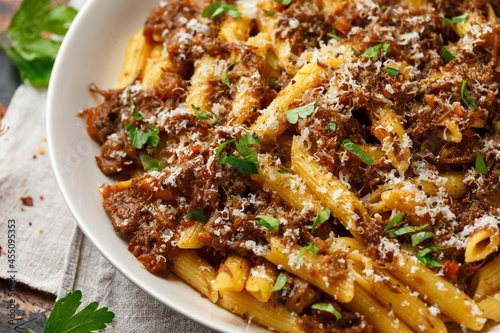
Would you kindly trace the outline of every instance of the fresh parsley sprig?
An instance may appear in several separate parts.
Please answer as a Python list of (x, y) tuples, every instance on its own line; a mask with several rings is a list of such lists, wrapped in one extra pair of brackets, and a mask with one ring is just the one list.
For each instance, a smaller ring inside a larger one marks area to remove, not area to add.
[[(20, 71), (22, 82), (26, 79), (34, 86), (43, 87), (48, 85), (55, 59), (61, 44), (60, 38), (48, 38), (42, 33), (49, 33), (56, 36), (63, 37), (66, 33), (77, 12), (74, 8), (61, 4), (57, 4), (50, 8), (50, 0), (24, 0), (19, 9), (15, 14), (8, 29), (0, 33), (0, 46), (5, 50), (7, 55), (16, 65)], [(2, 35), (7, 36), (10, 41), (10, 46), (3, 41)]]
[(280, 223), (279, 219), (270, 216), (262, 215), (258, 215), (257, 217), (256, 215), (256, 220), (252, 220), (256, 223), (265, 227), (272, 232), (276, 234), (279, 232), (279, 227)]
[[(216, 155), (218, 159), (217, 164), (226, 164), (228, 163), (234, 167), (238, 171), (243, 175), (258, 174), (259, 168), (258, 160), (256, 151), (247, 147), (251, 145), (259, 144), (259, 138), (249, 134), (245, 134), (239, 141), (234, 140), (230, 140), (223, 143), (217, 148)], [(222, 153), (223, 148), (227, 145), (233, 143), (235, 144), (237, 152), (244, 158), (238, 158), (233, 155), (228, 156)]]
[[(96, 302), (91, 303), (82, 310), (76, 313), (81, 304), (82, 293), (79, 289), (57, 301), (47, 322), (44, 333), (54, 333), (69, 332), (88, 333), (97, 331), (106, 328), (106, 324), (110, 324), (115, 315), (106, 307), (98, 308), (98, 303)], [(28, 328), (28, 333), (35, 333), (35, 332)]]
[(348, 139), (344, 140), (343, 141), (342, 148), (350, 152), (359, 158), (361, 161), (370, 166), (374, 163), (373, 159), (361, 148)]
[(314, 309), (331, 313), (336, 317), (336, 320), (340, 320), (342, 318), (341, 313), (337, 311), (333, 305), (329, 303), (316, 303), (311, 306), (311, 309)]
[(316, 102), (312, 102), (303, 106), (286, 111), (285, 112), (286, 118), (290, 124), (296, 124), (299, 118), (299, 117), (303, 119), (310, 115), (314, 112), (314, 106)]
[(235, 6), (227, 3), (222, 3), (219, 1), (215, 1), (204, 9), (202, 13), (202, 17), (208, 17), (213, 20), (213, 19), (224, 14), (228, 14), (236, 20), (238, 20), (243, 14), (240, 12), (238, 10)]
[(184, 217), (188, 220), (193, 220), (203, 222), (208, 222), (208, 217), (205, 216), (202, 209), (198, 207), (196, 207), (189, 213)]
[(312, 226), (311, 233), (311, 234), (314, 233), (315, 229), (325, 222), (330, 218), (331, 210), (329, 207), (327, 207), (319, 214), (318, 214)]

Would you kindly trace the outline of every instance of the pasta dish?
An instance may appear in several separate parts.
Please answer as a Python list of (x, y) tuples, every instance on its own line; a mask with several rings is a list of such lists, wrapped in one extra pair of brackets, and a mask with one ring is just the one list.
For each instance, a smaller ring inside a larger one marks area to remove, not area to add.
[(129, 250), (151, 274), (164, 277), (173, 272), (215, 304), (264, 327), (281, 332), (445, 332), (457, 326), (478, 331), (495, 325), (500, 319), (500, 94), (500, 5), (497, 1), (391, 0), (245, 0), (224, 2), (208, 0), (162, 0), (146, 19), (144, 27), (131, 37), (116, 88), (106, 90), (91, 83), (90, 91), (103, 97), (102, 104), (84, 111), (88, 135), (103, 147), (95, 163), (105, 175), (118, 177), (116, 183), (98, 185), (103, 204), (115, 230), (130, 236)]

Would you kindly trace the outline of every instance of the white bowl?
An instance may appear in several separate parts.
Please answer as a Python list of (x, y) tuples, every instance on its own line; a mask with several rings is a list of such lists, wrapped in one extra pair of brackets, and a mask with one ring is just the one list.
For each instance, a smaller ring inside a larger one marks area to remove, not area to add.
[(194, 320), (215, 330), (231, 332), (266, 332), (268, 331), (255, 325), (248, 326), (242, 319), (215, 305), (173, 275), (166, 279), (157, 277), (149, 273), (128, 250), (128, 238), (114, 232), (109, 218), (103, 208), (96, 188), (97, 184), (114, 182), (114, 180), (103, 175), (95, 164), (94, 156), (100, 154), (100, 147), (88, 137), (85, 128), (85, 119), (76, 117), (78, 111), (97, 105), (100, 101), (88, 91), (89, 83), (94, 82), (101, 88), (113, 88), (117, 80), (128, 41), (133, 34), (143, 26), (150, 9), (158, 5), (158, 0), (88, 0), (71, 26), (59, 52), (53, 71), (48, 93), (47, 134), (52, 163), (58, 184), (69, 208), (81, 229), (107, 259), (112, 264), (132, 282), (154, 298), (178, 312)]

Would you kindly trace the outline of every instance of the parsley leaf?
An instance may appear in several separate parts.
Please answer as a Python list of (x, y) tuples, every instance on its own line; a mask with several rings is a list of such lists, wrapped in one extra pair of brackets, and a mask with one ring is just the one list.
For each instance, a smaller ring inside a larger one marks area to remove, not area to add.
[(158, 171), (162, 171), (162, 166), (160, 162), (156, 159), (148, 155), (141, 153), (140, 155), (140, 159), (142, 164), (147, 172)]
[(478, 152), (475, 163), (475, 168), (478, 173), (482, 174), (486, 174), (487, 172), (487, 168), (484, 160), (481, 153)]
[(204, 9), (202, 13), (202, 17), (208, 17), (213, 20), (213, 19), (224, 14), (227, 14), (231, 16), (236, 20), (238, 20), (243, 14), (239, 12), (237, 8), (233, 5), (226, 3), (222, 3), (219, 1), (215, 1)]
[(474, 109), (478, 109), (477, 105), (475, 104), (470, 95), (466, 87), (467, 79), (465, 80), (463, 80), (461, 88), (461, 95), (462, 99), (467, 106), (472, 108)]
[(400, 72), (400, 70), (390, 67), (387, 67), (381, 70), (391, 75), (397, 76)]
[(266, 15), (270, 17), (274, 17), (275, 13), (274, 11), (270, 11), (268, 10), (262, 9), (265, 14)]
[(411, 237), (412, 243), (412, 247), (414, 247), (426, 240), (434, 236), (435, 235), (433, 232), (429, 232), (425, 231), (426, 232), (420, 232), (412, 235)]
[(260, 215), (256, 216), (256, 220), (252, 220), (256, 223), (265, 227), (272, 232), (277, 234), (279, 231), (279, 223), (280, 223), (279, 219), (274, 218), (274, 217), (263, 215)]
[(202, 209), (197, 207), (196, 207), (189, 213), (184, 217), (188, 220), (193, 220), (203, 222), (208, 222), (208, 217), (205, 216)]
[(230, 81), (227, 75), (227, 70), (231, 67), (236, 65), (240, 63), (242, 61), (237, 61), (231, 64), (223, 70), (223, 72), (221, 76), (221, 80), (226, 86), (230, 87)]
[(273, 0), (276, 2), (283, 5), (287, 5), (286, 6), (290, 4), (292, 0)]
[(417, 259), (423, 263), (430, 266), (437, 267), (442, 267), (443, 265), (439, 262), (433, 259), (428, 256), (429, 253), (435, 250), (440, 250), (446, 248), (434, 247), (428, 247), (423, 250), (419, 251), (416, 255)]
[(382, 49), (381, 53), (383, 57), (384, 56), (391, 51), (391, 45), (388, 43), (380, 43), (370, 48), (362, 54), (361, 55), (362, 57), (366, 57), (371, 58), (374, 60), (376, 59), (378, 55), (378, 51)]
[(268, 292), (273, 292), (281, 290), (283, 288), (287, 281), (287, 277), (282, 273), (280, 273), (276, 281), (274, 287)]
[(335, 316), (337, 320), (340, 320), (342, 317), (340, 313), (341, 312), (338, 312), (332, 304), (328, 303), (316, 303), (311, 306), (311, 309), (314, 309), (323, 311), (331, 313)]
[[(216, 152), (218, 159), (217, 164), (225, 164), (229, 163), (231, 165), (239, 172), (244, 175), (258, 174), (259, 168), (258, 159), (255, 150), (246, 147), (250, 145), (259, 144), (259, 138), (249, 134), (245, 134), (238, 143), (234, 140), (230, 140), (223, 143), (218, 147)], [(223, 154), (222, 151), (223, 148), (230, 143), (234, 143), (238, 152), (242, 155), (243, 159), (238, 158), (232, 155), (228, 156)]]
[(143, 117), (137, 112), (135, 104), (133, 100), (132, 95), (130, 89), (127, 89), (128, 96), (129, 98), (132, 115), (135, 120), (139, 120), (138, 121), (143, 119)]
[(366, 164), (370, 166), (373, 164), (373, 159), (361, 148), (349, 140), (347, 139), (348, 140), (343, 140), (342, 148), (343, 148), (348, 151), (355, 155), (359, 158)]
[(151, 125), (149, 132), (144, 132), (138, 129), (131, 124), (129, 120), (127, 120), (126, 125), (126, 130), (131, 140), (134, 147), (138, 149), (142, 149), (145, 144), (149, 145), (151, 147), (156, 147), (159, 142), (159, 130), (155, 125)]
[(455, 57), (452, 53), (449, 52), (446, 48), (442, 48), (440, 51), (440, 55), (444, 63), (446, 63), (446, 64), (452, 61)]
[(2, 33), (9, 37), (11, 45), (10, 47), (4, 42), (0, 35), (0, 46), (5, 50), (7, 55), (16, 65), (20, 72), (22, 81), (28, 79), (31, 84), (35, 86), (46, 86), (48, 85), (55, 59), (61, 45), (61, 41), (56, 38), (48, 38), (42, 37), (42, 33), (50, 33), (53, 35), (63, 37), (66, 33), (70, 24), (76, 16), (77, 12), (74, 8), (61, 4), (50, 7), (50, 0), (24, 0), (19, 9), (15, 14), (8, 29)]
[(312, 243), (308, 243), (308, 245), (304, 247), (302, 247), (297, 256), (295, 260), (297, 262), (301, 256), (302, 256), (306, 253), (305, 252), (309, 251), (315, 254), (319, 252), (319, 248), (315, 243), (311, 242)]
[(104, 307), (97, 309), (99, 303), (95, 302), (91, 303), (78, 313), (75, 313), (81, 304), (82, 294), (80, 290), (77, 290), (58, 300), (55, 305), (45, 327), (44, 333), (56, 333), (64, 331), (67, 332), (73, 332), (88, 333), (106, 328), (106, 324), (111, 322), (115, 316), (113, 312), (108, 311), (108, 307)]
[(278, 166), (278, 173), (283, 174), (293, 174), (295, 173), (291, 171), (282, 167), (283, 166)]
[(446, 22), (450, 24), (462, 23), (465, 22), (469, 14), (470, 13), (465, 13), (465, 14), (451, 18), (452, 19), (444, 17), (442, 19)]
[(327, 125), (330, 130), (334, 132), (336, 131), (337, 127), (336, 123), (328, 123)]
[(269, 79), (268, 84), (270, 86), (274, 84), (276, 82), (277, 78), (278, 77), (273, 77)]
[(408, 226), (396, 229), (391, 229), (387, 231), (390, 237), (393, 238), (409, 233), (410, 233), (424, 229), (430, 225), (426, 224), (422, 226)]
[(319, 214), (318, 214), (314, 222), (311, 230), (311, 234), (313, 233), (318, 226), (325, 222), (330, 218), (331, 210), (329, 207), (327, 207)]
[(343, 38), (337, 35), (335, 26), (333, 24), (332, 27), (332, 31), (331, 33), (327, 33), (327, 36), (331, 38), (333, 38), (337, 40), (342, 40)]
[(385, 232), (391, 228), (397, 223), (402, 220), (403, 217), (401, 213), (398, 212), (390, 221), (388, 225), (387, 225), (383, 231)]
[(388, 8), (388, 6), (387, 5), (383, 5), (379, 8), (382, 10), (384, 10)]
[(299, 118), (299, 117), (303, 119), (312, 114), (314, 110), (314, 106), (316, 102), (313, 102), (306, 105), (293, 109), (286, 111), (285, 110), (286, 119), (292, 124), (296, 124)]
[(191, 104), (192, 109), (197, 113), (197, 116), (193, 116), (197, 119), (200, 120), (205, 120), (216, 117), (213, 113), (207, 113), (200, 110), (193, 104)]

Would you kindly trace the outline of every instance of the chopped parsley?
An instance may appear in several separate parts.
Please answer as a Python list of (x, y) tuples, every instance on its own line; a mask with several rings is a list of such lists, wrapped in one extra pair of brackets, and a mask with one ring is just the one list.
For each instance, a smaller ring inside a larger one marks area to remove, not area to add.
[(231, 64), (223, 70), (223, 72), (221, 76), (221, 80), (226, 86), (230, 87), (230, 81), (227, 75), (227, 71), (229, 68), (238, 64), (242, 62), (241, 61), (237, 61)]
[(111, 323), (115, 316), (113, 312), (109, 311), (107, 307), (98, 308), (99, 303), (95, 302), (91, 303), (82, 310), (77, 313), (77, 309), (81, 306), (82, 291), (77, 290), (64, 297), (59, 299), (54, 306), (53, 310), (48, 319), (44, 332), (47, 333), (70, 332), (76, 332), (87, 333), (92, 332), (106, 328), (106, 324)]
[(466, 20), (469, 14), (470, 13), (465, 13), (465, 14), (451, 18), (452, 19), (444, 17), (442, 19), (446, 22), (450, 24), (464, 23)]
[(413, 247), (414, 247), (426, 240), (430, 238), (435, 236), (436, 235), (432, 232), (429, 232), (426, 231), (422, 232), (416, 233), (411, 236), (412, 246)]
[(418, 231), (424, 229), (430, 225), (426, 224), (422, 226), (406, 226), (401, 228), (395, 229), (391, 229), (387, 231), (390, 237), (393, 238), (406, 234)]
[(349, 140), (347, 139), (343, 141), (342, 148), (350, 152), (359, 158), (361, 161), (370, 166), (372, 165), (374, 161), (373, 160), (364, 150)]
[(135, 104), (133, 100), (132, 95), (130, 89), (127, 90), (127, 91), (130, 103), (131, 110), (133, 118), (138, 121), (143, 119), (143, 117), (137, 112)]
[[(259, 139), (249, 134), (245, 134), (238, 143), (236, 140), (230, 140), (225, 142), (220, 145), (217, 149), (218, 164), (226, 164), (228, 163), (234, 167), (239, 172), (244, 175), (258, 174), (259, 168), (258, 160), (257, 156), (256, 151), (247, 147), (250, 145), (259, 144)], [(235, 143), (236, 149), (243, 158), (238, 158), (232, 155), (228, 156), (222, 153), (222, 148), (231, 143)]]
[(287, 281), (287, 277), (282, 273), (281, 272), (276, 280), (274, 287), (268, 292), (273, 292), (281, 290), (283, 288)]
[(319, 252), (319, 247), (314, 243), (312, 242), (307, 245), (308, 246), (302, 247), (302, 248), (299, 252), (295, 260), (297, 262), (301, 256), (302, 256), (306, 253), (305, 252), (309, 251), (315, 254)]
[(397, 223), (402, 220), (403, 217), (401, 213), (398, 212), (390, 221), (388, 225), (387, 225), (383, 231), (385, 232), (391, 228)]
[(275, 13), (274, 11), (270, 11), (268, 10), (262, 9), (265, 14), (266, 15), (270, 17), (274, 17)]
[(480, 152), (478, 152), (475, 163), (475, 168), (477, 172), (481, 174), (485, 174), (487, 173), (487, 169), (486, 164)]
[(378, 53), (380, 49), (383, 57), (391, 51), (391, 45), (388, 43), (380, 43), (370, 48), (362, 54), (360, 55), (363, 57), (371, 58), (374, 60), (378, 57)]
[(303, 119), (310, 115), (314, 112), (314, 106), (316, 102), (313, 102), (306, 105), (293, 109), (286, 111), (285, 110), (286, 119), (292, 124), (296, 124), (299, 118), (299, 117)]
[(283, 166), (278, 166), (278, 173), (283, 174), (294, 174), (293, 172), (289, 170), (282, 167)]
[(151, 147), (156, 147), (159, 142), (159, 130), (155, 125), (151, 125), (149, 132), (144, 132), (138, 129), (131, 124), (129, 120), (127, 120), (126, 125), (126, 130), (131, 140), (134, 147), (138, 149), (142, 149), (145, 144)]
[(184, 217), (188, 220), (193, 220), (203, 222), (208, 222), (208, 217), (205, 216), (202, 209), (197, 207), (196, 207), (189, 213)]
[(342, 40), (343, 38), (337, 35), (336, 29), (334, 25), (332, 25), (332, 31), (331, 33), (327, 33), (327, 36), (331, 38), (333, 38), (337, 40)]
[(318, 214), (313, 224), (311, 231), (311, 233), (314, 233), (315, 229), (320, 225), (325, 222), (330, 218), (331, 210), (329, 207), (327, 207), (319, 214)]
[(472, 108), (474, 109), (478, 109), (477, 105), (475, 104), (470, 95), (467, 89), (467, 87), (466, 85), (468, 80), (466, 79), (464, 80), (463, 80), (461, 88), (461, 95), (462, 99), (467, 106)]
[[(0, 47), (4, 49), (7, 55), (16, 65), (20, 72), (22, 83), (26, 79), (33, 85), (39, 87), (48, 85), (55, 59), (61, 45), (62, 39), (76, 15), (77, 11), (73, 8), (63, 4), (57, 4), (51, 7), (51, 1), (47, 0), (24, 0), (15, 14), (12, 19), (9, 28), (0, 34)], [(5, 43), (2, 35), (7, 36), (10, 41), (10, 47)]]
[(340, 320), (342, 318), (341, 313), (337, 311), (333, 305), (329, 303), (316, 303), (311, 306), (311, 309), (314, 309), (331, 313), (332, 314), (336, 317), (337, 320)]
[(215, 1), (204, 9), (202, 13), (202, 17), (208, 17), (213, 20), (213, 19), (224, 14), (228, 14), (236, 20), (238, 20), (243, 14), (237, 10), (237, 8), (233, 5), (226, 3), (222, 3), (219, 1)]
[(328, 123), (327, 125), (329, 129), (333, 132), (335, 132), (337, 128), (337, 124), (335, 123)]
[(274, 217), (263, 215), (258, 215), (257, 217), (256, 215), (256, 220), (252, 220), (256, 223), (265, 227), (272, 232), (276, 234), (279, 232), (279, 226), (280, 222), (279, 219), (274, 218)]
[(142, 164), (144, 168), (147, 172), (158, 171), (162, 171), (162, 166), (160, 162), (156, 159), (148, 155), (141, 153), (140, 155), (140, 159)]
[(397, 76), (400, 72), (400, 70), (390, 67), (387, 67), (381, 70), (391, 75)]

